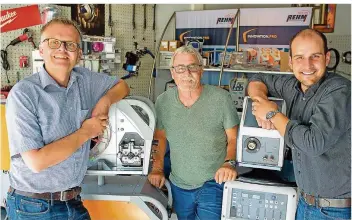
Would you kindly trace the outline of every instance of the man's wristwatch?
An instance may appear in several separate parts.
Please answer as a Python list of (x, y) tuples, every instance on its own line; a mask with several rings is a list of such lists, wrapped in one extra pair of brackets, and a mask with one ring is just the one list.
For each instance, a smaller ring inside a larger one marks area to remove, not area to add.
[(224, 163), (229, 163), (232, 167), (236, 167), (237, 163), (236, 160), (225, 160)]
[(279, 110), (274, 110), (276, 111), (269, 111), (266, 115), (266, 119), (269, 120), (273, 118), (276, 114), (280, 112)]

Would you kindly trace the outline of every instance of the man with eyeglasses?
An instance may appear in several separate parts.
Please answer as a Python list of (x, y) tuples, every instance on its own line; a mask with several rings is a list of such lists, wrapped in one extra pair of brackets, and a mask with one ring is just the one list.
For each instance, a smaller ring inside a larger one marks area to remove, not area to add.
[(156, 102), (157, 124), (154, 138), (159, 141), (154, 157), (153, 168), (147, 179), (156, 187), (162, 187), (165, 181), (163, 167), (166, 144), (166, 138), (170, 145), (171, 169), (170, 176), (174, 208), (179, 220), (200, 218), (201, 219), (221, 219), (222, 198), (224, 182), (235, 179), (237, 175), (235, 168), (236, 139), (239, 121), (236, 108), (228, 92), (220, 88), (209, 85), (201, 85), (200, 81), (203, 73), (202, 56), (191, 46), (182, 46), (175, 51), (171, 60), (171, 74), (177, 86), (165, 92), (158, 97)]
[(108, 75), (92, 72), (87, 69), (75, 66), (79, 63), (82, 53), (80, 46), (81, 36), (79, 29), (72, 21), (65, 19), (54, 19), (43, 26), (41, 33), (40, 54), (43, 58), (45, 64), (39, 72), (20, 81), (13, 87), (7, 99), (6, 116), (8, 131), (11, 161), (10, 176), (10, 187), (7, 198), (7, 213), (10, 220), (23, 219), (60, 219), (90, 219), (89, 214), (80, 199), (80, 186), (87, 169), (91, 138), (102, 134), (108, 123), (108, 112), (111, 104), (117, 102), (129, 94), (129, 88), (124, 81)]

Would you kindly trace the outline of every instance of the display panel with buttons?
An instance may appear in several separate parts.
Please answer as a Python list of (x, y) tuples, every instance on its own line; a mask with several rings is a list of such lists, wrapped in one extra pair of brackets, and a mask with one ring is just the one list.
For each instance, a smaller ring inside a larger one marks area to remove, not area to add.
[(248, 183), (244, 183), (239, 181), (230, 181), (225, 184), (223, 201), (222, 212), (222, 219), (231, 219), (276, 220), (287, 220), (294, 219), (297, 201), (295, 189), (291, 187), (275, 186)]

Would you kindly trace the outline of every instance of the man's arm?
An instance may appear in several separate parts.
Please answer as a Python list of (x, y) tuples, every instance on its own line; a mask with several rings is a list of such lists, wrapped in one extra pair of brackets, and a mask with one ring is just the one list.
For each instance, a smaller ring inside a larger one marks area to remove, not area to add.
[(227, 154), (225, 158), (225, 160), (236, 160), (236, 149), (237, 141), (238, 125), (234, 126), (236, 127), (230, 128), (225, 130), (227, 138)]
[[(253, 81), (248, 84), (247, 91), (248, 95), (253, 99), (253, 97), (260, 97), (264, 99), (268, 99), (268, 89), (266, 85), (262, 82), (258, 81)], [(254, 99), (253, 101), (255, 101)]]
[[(225, 130), (227, 138), (227, 154), (225, 158), (225, 160), (236, 160), (236, 147), (237, 139), (238, 125), (237, 125), (233, 127)], [(215, 174), (214, 178), (217, 183), (221, 184), (222, 182), (231, 181), (235, 180), (237, 176), (237, 173), (235, 169), (232, 165), (228, 163), (224, 163), (217, 171)]]
[(308, 124), (300, 122), (301, 121), (291, 120), (287, 125), (285, 135), (285, 143), (289, 146), (294, 147), (309, 156), (317, 156), (321, 155), (335, 146), (334, 144), (340, 139), (342, 134), (350, 133), (351, 125), (351, 86), (342, 82), (337, 82), (341, 84), (329, 88), (323, 95), (321, 99), (314, 109), (313, 114), (310, 118)]
[[(252, 100), (255, 100), (252, 105), (252, 113), (256, 118), (258, 122), (259, 120), (262, 124), (264, 123), (268, 123), (272, 124), (274, 128), (278, 130), (281, 136), (284, 136), (286, 131), (286, 127), (289, 121), (289, 120), (285, 115), (281, 113), (277, 113), (274, 117), (270, 119), (270, 121), (266, 119), (266, 114), (271, 111), (275, 111), (279, 109), (278, 108), (277, 104), (273, 102), (258, 96), (254, 96)], [(263, 128), (265, 128), (264, 125)]]
[(110, 89), (108, 91), (102, 98), (106, 98), (111, 102), (109, 103), (114, 103), (122, 99), (128, 95), (130, 91), (130, 89), (126, 82), (125, 81), (120, 79), (118, 83)]
[(287, 93), (285, 88), (292, 87), (292, 83), (295, 83), (295, 79), (293, 75), (280, 75), (260, 74), (256, 74), (250, 78), (250, 82), (248, 86), (247, 87), (247, 94), (252, 97), (253, 96), (257, 96), (261, 97), (265, 99), (266, 97), (266, 100), (269, 95), (272, 97), (282, 98), (286, 95), (292, 95)]
[(56, 165), (61, 162), (65, 160), (69, 157), (87, 141), (92, 138), (101, 134), (104, 130), (107, 124), (106, 117), (101, 116), (98, 118), (92, 118), (87, 120), (83, 123), (82, 127), (75, 132), (59, 140), (53, 142), (39, 149), (30, 150), (25, 152), (21, 153), (21, 155), (25, 163), (34, 173), (38, 173), (47, 168)]
[(160, 188), (164, 185), (165, 181), (164, 170), (164, 160), (166, 149), (166, 137), (165, 130), (156, 129), (154, 135), (154, 140), (158, 140), (158, 146), (156, 147), (152, 147), (156, 150), (153, 154), (153, 163), (152, 170), (148, 176), (148, 178), (151, 184), (155, 186)]
[(155, 147), (154, 146), (155, 152), (153, 155), (153, 166), (152, 170), (159, 170), (163, 171), (164, 167), (164, 158), (166, 150), (166, 137), (165, 130), (161, 130), (157, 129), (155, 131), (154, 140), (158, 141), (158, 145), (159, 146)]
[(129, 88), (126, 82), (121, 79), (117, 84), (110, 89), (99, 101), (92, 112), (92, 118), (87, 120), (89, 122), (82, 124), (81, 128), (75, 132), (57, 141), (51, 143), (39, 149), (31, 150), (20, 154), (27, 165), (33, 172), (39, 172), (49, 167), (56, 165), (69, 157), (87, 141), (101, 134), (107, 125), (107, 120), (109, 109), (112, 103), (114, 103), (120, 100), (129, 94)]
[[(261, 98), (264, 100), (268, 100), (268, 89), (266, 85), (262, 82), (258, 81), (252, 81), (248, 84), (247, 91), (247, 92), (250, 97), (253, 101), (253, 106), (258, 100), (257, 96), (258, 97)], [(275, 127), (273, 123), (264, 119), (264, 120), (256, 116), (253, 111), (253, 113), (256, 117), (257, 122), (259, 126), (265, 129), (275, 129)]]
[(105, 95), (101, 97), (97, 104), (95, 106), (92, 112), (92, 117), (99, 115), (108, 115), (109, 109), (112, 104), (118, 102), (129, 94), (130, 90), (127, 84), (124, 80), (119, 80), (119, 82), (110, 89), (109, 89)]
[(281, 113), (277, 113), (270, 121), (279, 132), (282, 137), (284, 137), (286, 130), (287, 125), (290, 120), (285, 115)]

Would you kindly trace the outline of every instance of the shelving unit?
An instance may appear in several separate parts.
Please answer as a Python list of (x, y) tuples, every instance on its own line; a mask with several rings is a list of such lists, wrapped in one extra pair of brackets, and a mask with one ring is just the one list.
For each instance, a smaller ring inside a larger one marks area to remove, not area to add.
[[(222, 71), (226, 72), (243, 73), (256, 73), (273, 74), (282, 74), (291, 75), (294, 73), (290, 72), (284, 72), (276, 71), (260, 70), (256, 70), (238, 69), (232, 69), (226, 68)], [(209, 71), (220, 72), (220, 68), (204, 68), (204, 71)]]
[[(255, 73), (272, 74), (276, 74), (281, 75), (279, 74), (287, 75), (291, 75), (294, 73), (290, 72), (273, 71), (263, 70), (253, 70), (239, 69), (235, 69), (227, 68), (222, 71), (226, 72), (243, 73)], [(204, 68), (204, 72), (208, 71), (211, 72), (220, 72), (220, 68)], [(157, 70), (169, 70), (169, 68), (157, 68)]]
[[(227, 82), (229, 77), (227, 75), (231, 73), (238, 74), (257, 74), (255, 73), (264, 74), (287, 75), (293, 75), (293, 73), (291, 72), (270, 71), (266, 70), (262, 70), (258, 69), (259, 70), (237, 69), (226, 68), (222, 70), (225, 73), (222, 79), (222, 85), (226, 85), (230, 82)], [(171, 80), (172, 79), (170, 71), (170, 69), (165, 67), (161, 67), (157, 68), (157, 75), (155, 83), (155, 90), (154, 99), (163, 92), (165, 87), (165, 83)], [(219, 79), (220, 68), (204, 68), (204, 73), (203, 77), (216, 77), (210, 81), (212, 81), (217, 82), (213, 84), (217, 86), (218, 77)], [(216, 75), (218, 76), (213, 76)], [(231, 78), (233, 77), (232, 75)]]

